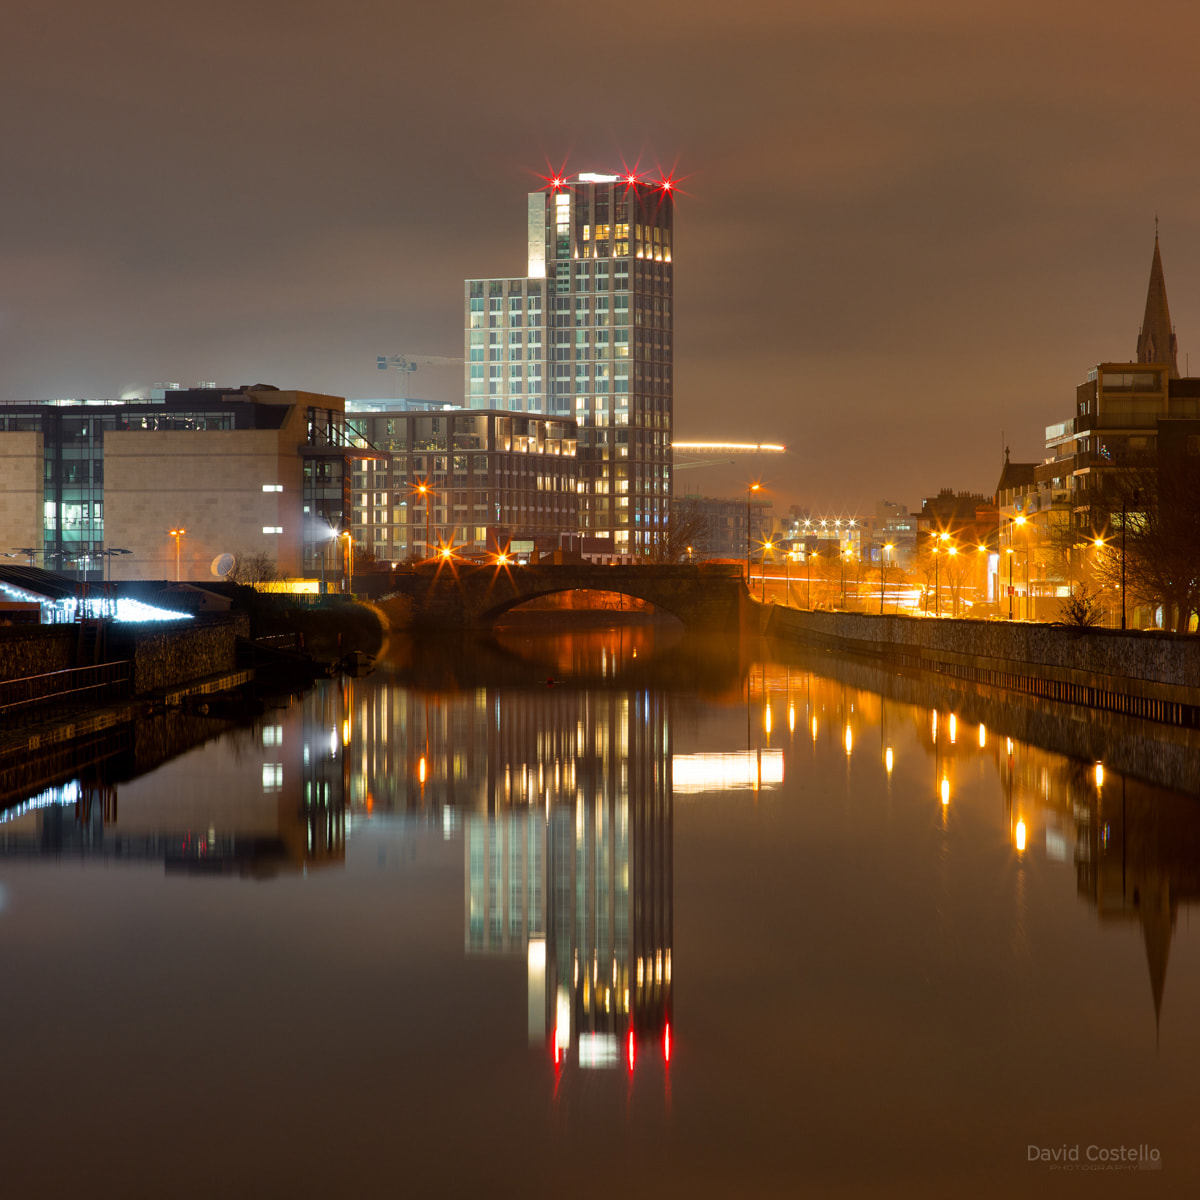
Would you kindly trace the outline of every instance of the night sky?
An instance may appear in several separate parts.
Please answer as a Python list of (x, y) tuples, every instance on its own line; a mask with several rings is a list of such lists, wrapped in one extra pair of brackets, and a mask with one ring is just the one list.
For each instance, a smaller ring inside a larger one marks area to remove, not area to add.
[[(675, 437), (786, 441), (787, 459), (681, 474), (676, 490), (730, 495), (760, 472), (777, 504), (869, 511), (880, 496), (914, 505), (941, 487), (992, 492), (1007, 438), (1017, 459), (1041, 457), (1044, 426), (1071, 415), (1075, 386), (1095, 362), (1134, 356), (1158, 216), (1181, 371), (1200, 346), (1200, 92), (1194, 63), (1200, 20), (1193, 2), (911, 0), (602, 4), (214, 0), (203, 5), (121, 0), (7, 0), (0, 44), (3, 185), (0, 189), (0, 399), (119, 395), (163, 380), (273, 383), (358, 397), (389, 395), (377, 353), (462, 354), (462, 279), (524, 273), (524, 199), (546, 169), (674, 171), (684, 189), (676, 213)], [(422, 369), (410, 394), (461, 400), (458, 371)]]

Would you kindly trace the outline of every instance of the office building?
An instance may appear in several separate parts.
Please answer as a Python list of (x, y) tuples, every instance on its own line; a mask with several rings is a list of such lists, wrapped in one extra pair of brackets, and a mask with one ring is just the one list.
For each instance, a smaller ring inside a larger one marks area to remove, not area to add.
[(611, 541), (616, 555), (633, 559), (650, 554), (665, 525), (671, 492), (673, 318), (672, 299), (673, 196), (670, 180), (652, 184), (632, 178), (582, 173), (573, 181), (558, 180), (528, 197), (528, 264), (526, 277), (467, 280), (464, 289), (465, 402), (468, 408), (539, 414), (574, 420), (578, 428), (580, 501), (579, 532)]
[(501, 411), (442, 410), (410, 411), (402, 401), (389, 408), (373, 401), (364, 412), (352, 401), (346, 419), (354, 454), (363, 449), (374, 457), (354, 458), (351, 483), (353, 540), (357, 551), (368, 551), (378, 561), (400, 562), (431, 557), (440, 547), (452, 547), (457, 553), (479, 553), (516, 542), (533, 542), (539, 549), (556, 547), (560, 533), (577, 530), (579, 507), (575, 420)]
[(215, 561), (223, 554), (266, 556), (285, 577), (315, 576), (331, 536), (342, 529), (350, 500), (343, 398), (257, 385), (252, 387), (167, 390), (161, 399), (44, 401), (0, 403), (0, 509), (9, 541), (35, 564), (99, 580), (105, 555), (112, 559), (103, 572), (115, 579), (212, 579)]

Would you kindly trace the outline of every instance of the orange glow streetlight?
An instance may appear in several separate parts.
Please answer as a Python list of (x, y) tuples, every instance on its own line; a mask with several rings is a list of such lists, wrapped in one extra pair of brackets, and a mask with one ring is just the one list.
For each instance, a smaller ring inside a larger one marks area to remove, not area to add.
[(746, 580), (748, 589), (750, 585), (751, 539), (751, 505), (753, 493), (762, 490), (760, 483), (753, 483), (747, 487), (747, 504), (746, 557)]
[(432, 543), (431, 530), (431, 508), (435, 494), (433, 487), (429, 484), (428, 479), (415, 485), (414, 492), (421, 498), (425, 508), (426, 526), (425, 558), (430, 559), (436, 557), (437, 553)]
[(351, 532), (347, 530), (340, 534), (339, 537), (345, 540), (345, 547), (344, 551), (346, 578), (346, 592), (352, 592), (353, 545)]
[(176, 581), (181, 583), (181, 539), (188, 531), (184, 528), (181, 527), (168, 530), (168, 535), (174, 538), (175, 542), (176, 572)]

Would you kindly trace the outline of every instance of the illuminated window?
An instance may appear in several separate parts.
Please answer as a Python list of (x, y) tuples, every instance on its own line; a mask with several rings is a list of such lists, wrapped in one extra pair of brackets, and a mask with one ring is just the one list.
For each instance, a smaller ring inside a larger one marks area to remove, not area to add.
[(283, 486), (276, 484), (265, 484), (261, 486), (264, 493), (275, 492), (283, 492)]
[(283, 527), (265, 526), (261, 528), (264, 534), (282, 534), (283, 530)]

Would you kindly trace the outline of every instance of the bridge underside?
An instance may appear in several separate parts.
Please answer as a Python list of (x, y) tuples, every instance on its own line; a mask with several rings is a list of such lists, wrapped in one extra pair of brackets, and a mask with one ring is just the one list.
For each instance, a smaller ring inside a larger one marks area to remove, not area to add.
[(738, 633), (746, 614), (746, 591), (739, 566), (724, 564), (643, 566), (543, 565), (519, 567), (455, 565), (451, 567), (419, 567), (410, 574), (396, 576), (396, 592), (383, 603), (395, 627), (418, 629), (487, 629), (510, 610), (531, 600), (561, 592), (582, 590), (622, 594), (644, 601), (678, 618), (688, 631)]

